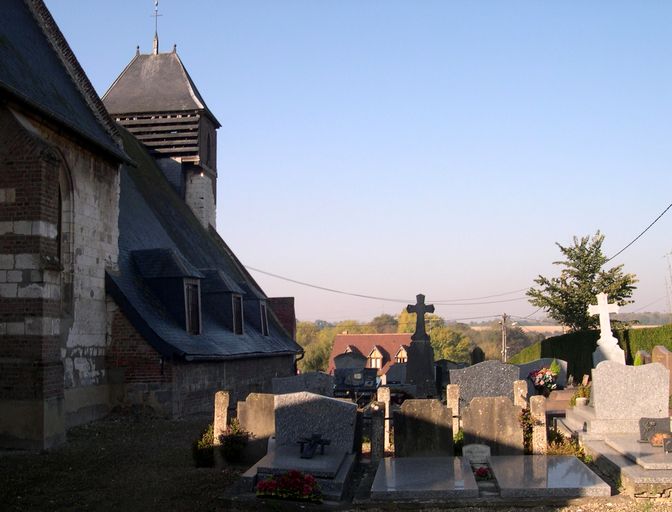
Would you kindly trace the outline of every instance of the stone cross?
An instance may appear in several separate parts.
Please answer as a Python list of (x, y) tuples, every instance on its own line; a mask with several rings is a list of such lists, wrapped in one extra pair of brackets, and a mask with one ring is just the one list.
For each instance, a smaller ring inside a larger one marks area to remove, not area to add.
[(625, 364), (625, 353), (618, 345), (618, 341), (613, 335), (611, 329), (609, 315), (612, 312), (618, 312), (618, 305), (614, 303), (608, 304), (608, 298), (606, 293), (601, 293), (596, 296), (598, 304), (588, 306), (588, 313), (592, 315), (598, 314), (600, 319), (600, 336), (597, 343), (597, 347), (593, 355), (593, 365), (596, 367), (602, 361), (608, 360), (617, 362), (621, 364)]
[(426, 297), (422, 294), (418, 294), (416, 297), (417, 302), (416, 305), (408, 305), (406, 309), (408, 313), (416, 313), (416, 328), (414, 333), (411, 338), (414, 341), (429, 341), (429, 337), (426, 333), (425, 328), (425, 318), (424, 320), (425, 313), (433, 313), (435, 310), (434, 305), (425, 305), (424, 301)]
[(597, 305), (589, 305), (588, 312), (591, 315), (599, 315), (600, 327), (600, 339), (607, 339), (612, 338), (609, 313), (618, 313), (619, 309), (618, 305), (615, 303), (608, 304), (608, 297), (606, 293), (601, 293), (597, 295)]

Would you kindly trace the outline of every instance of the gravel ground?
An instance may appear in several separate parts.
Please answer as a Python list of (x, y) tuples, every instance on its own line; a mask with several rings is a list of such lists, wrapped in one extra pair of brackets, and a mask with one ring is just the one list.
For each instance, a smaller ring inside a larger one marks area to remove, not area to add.
[(621, 511), (628, 512), (672, 511), (672, 500), (642, 500), (620, 495), (596, 499), (585, 498), (568, 502), (480, 503), (476, 506), (449, 504), (439, 506), (419, 503), (377, 505), (366, 501), (360, 492), (353, 492), (357, 504), (326, 504), (317, 506), (275, 501), (263, 503), (252, 496), (237, 496), (233, 490), (243, 467), (234, 467), (223, 470), (194, 468), (191, 455), (191, 443), (208, 423), (209, 417), (175, 421), (144, 417), (117, 415), (70, 431), (66, 446), (46, 453), (0, 452), (0, 511), (113, 511), (178, 511), (317, 510), (385, 512), (396, 510), (417, 510), (432, 511), (459, 510), (463, 512), (497, 511), (572, 512)]

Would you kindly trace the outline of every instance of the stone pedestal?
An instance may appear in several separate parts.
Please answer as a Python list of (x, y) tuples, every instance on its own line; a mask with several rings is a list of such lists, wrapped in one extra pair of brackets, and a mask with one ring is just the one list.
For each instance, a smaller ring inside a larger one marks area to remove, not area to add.
[(460, 393), (460, 389), (459, 385), (454, 384), (450, 384), (446, 386), (446, 391), (447, 407), (452, 411), (453, 419), (453, 432), (456, 433), (459, 431), (460, 427)]
[(542, 396), (534, 396), (530, 398), (530, 411), (533, 424), (532, 441), (532, 453), (542, 455), (547, 452), (547, 438), (546, 415), (546, 398)]
[(385, 404), (381, 402), (375, 402), (371, 408), (371, 434), (370, 441), (371, 445), (370, 450), (371, 463), (373, 464), (378, 462), (384, 457), (385, 445), (384, 441), (385, 433)]
[(377, 391), (377, 400), (384, 405), (384, 451), (391, 451), (391, 441), (390, 437), (391, 423), (391, 392), (389, 387), (379, 387)]
[(434, 365), (434, 356), (432, 347), (429, 341), (419, 341), (412, 341), (408, 350), (407, 372), (406, 375), (407, 383), (416, 386), (416, 398), (422, 398), (432, 397), (436, 396), (436, 389)]
[[(217, 448), (221, 444), (220, 440), (220, 436), (225, 433), (228, 423), (228, 409), (230, 401), (230, 391), (218, 391), (215, 395), (215, 405), (214, 410), (213, 433), (214, 437), (213, 444)], [(217, 467), (222, 467), (224, 464), (220, 449), (216, 448), (214, 452), (215, 458), (215, 463)]]

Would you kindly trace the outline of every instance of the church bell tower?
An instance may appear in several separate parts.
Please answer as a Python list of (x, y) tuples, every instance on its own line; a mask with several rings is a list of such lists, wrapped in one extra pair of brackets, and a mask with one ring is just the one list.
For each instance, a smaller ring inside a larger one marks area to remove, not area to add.
[(146, 146), (173, 187), (188, 205), (204, 227), (215, 226), (216, 211), (217, 149), (216, 131), (221, 125), (208, 108), (180, 59), (174, 46), (171, 52), (159, 53), (158, 34), (155, 32), (153, 48), (151, 54), (141, 54), (138, 48), (134, 57), (121, 74), (110, 87), (102, 99), (110, 115)]

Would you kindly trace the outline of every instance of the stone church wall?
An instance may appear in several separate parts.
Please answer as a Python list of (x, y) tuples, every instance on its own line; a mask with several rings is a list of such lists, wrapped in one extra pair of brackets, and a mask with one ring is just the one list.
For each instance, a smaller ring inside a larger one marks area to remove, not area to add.
[[(119, 183), (118, 168), (45, 124), (2, 106), (0, 112), (0, 341), (0, 446), (47, 448), (65, 441), (65, 427), (96, 418), (108, 412), (109, 403), (103, 357), (105, 345), (105, 313), (104, 276), (106, 267), (115, 268), (117, 260), (117, 227)], [(64, 200), (59, 203), (59, 186)]]
[(186, 175), (185, 190), (185, 201), (193, 212), (196, 217), (207, 230), (209, 224), (216, 228), (215, 209), (215, 199), (213, 181), (206, 175), (201, 176), (200, 172), (190, 172)]

